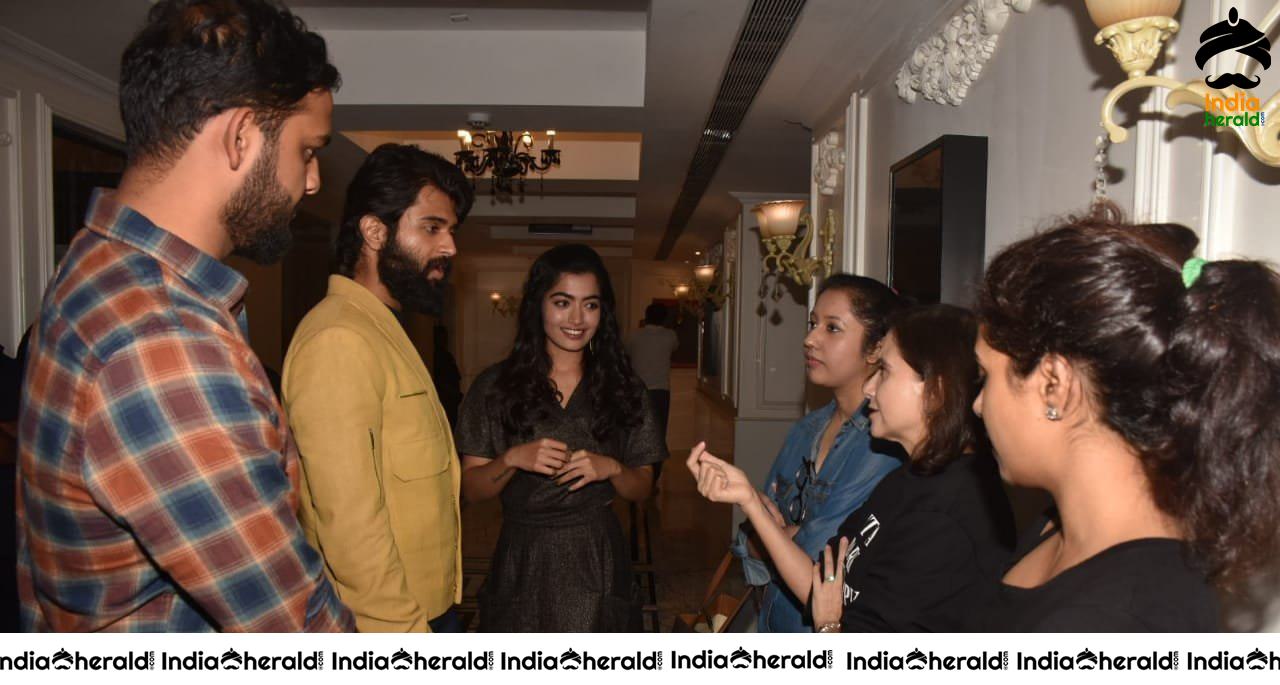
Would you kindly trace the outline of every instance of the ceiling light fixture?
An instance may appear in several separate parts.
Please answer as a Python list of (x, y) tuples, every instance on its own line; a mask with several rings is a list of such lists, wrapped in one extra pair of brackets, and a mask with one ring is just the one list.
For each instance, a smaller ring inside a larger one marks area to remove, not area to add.
[(489, 173), (492, 178), (494, 196), (511, 196), (516, 189), (523, 196), (525, 178), (531, 171), (540, 175), (561, 164), (560, 150), (555, 147), (556, 130), (546, 130), (547, 145), (540, 153), (540, 160), (533, 155), (535, 139), (531, 132), (497, 131), (488, 129), (488, 116), (483, 114), (472, 114), (469, 122), (471, 130), (461, 129), (457, 131), (460, 148), (455, 154), (455, 163), (463, 172), (472, 176), (473, 182), (479, 177)]

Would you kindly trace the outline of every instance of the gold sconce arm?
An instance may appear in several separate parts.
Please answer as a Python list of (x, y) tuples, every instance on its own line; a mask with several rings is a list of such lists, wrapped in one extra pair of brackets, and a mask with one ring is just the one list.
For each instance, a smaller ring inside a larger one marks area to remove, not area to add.
[(503, 296), (499, 291), (492, 291), (489, 296), (493, 312), (505, 318), (514, 315), (518, 310), (520, 302), (520, 298), (516, 296)]
[(809, 258), (808, 254), (816, 232), (812, 215), (805, 213), (800, 216), (799, 225), (804, 235), (793, 250), (794, 235), (780, 235), (761, 238), (765, 251), (761, 263), (762, 273), (776, 272), (780, 277), (784, 275), (805, 288), (812, 286), (814, 275), (822, 268), (824, 277), (830, 276), (833, 266), (833, 254), (835, 234), (835, 217), (834, 210), (829, 209), (820, 232), (821, 256)]

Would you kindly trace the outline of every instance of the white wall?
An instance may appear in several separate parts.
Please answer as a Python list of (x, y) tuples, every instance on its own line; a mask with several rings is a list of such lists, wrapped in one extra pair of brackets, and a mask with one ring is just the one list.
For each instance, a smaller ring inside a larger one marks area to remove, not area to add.
[[(335, 95), (336, 104), (372, 104), (594, 106), (638, 107), (644, 105), (645, 30), (444, 31), (426, 30), (391, 31), (319, 29), (327, 43), (334, 62), (343, 75), (343, 88)], [(390, 64), (418, 64), (423, 68), (406, 72), (386, 68)]]
[(19, 338), (38, 312), (40, 298), (53, 269), (52, 164), (52, 119), (55, 115), (122, 141), (124, 128), (119, 120), (115, 84), (11, 32), (0, 27), (0, 133), (10, 134), (10, 144), (0, 146), (0, 164), (5, 165), (4, 183), (0, 183), (0, 283), (0, 343), (11, 353), (15, 352)]
[[(959, 108), (918, 99), (914, 105), (901, 99), (892, 80), (867, 85), (850, 98), (867, 109), (866, 134), (859, 145), (856, 123), (844, 112), (815, 128), (815, 136), (837, 129), (848, 143), (845, 177), (849, 194), (844, 259), (866, 275), (886, 276), (890, 166), (943, 134), (987, 136), (989, 145), (986, 250), (988, 258), (1004, 246), (1063, 214), (1085, 210), (1092, 198), (1094, 140), (1099, 134), (1100, 104), (1107, 91), (1124, 77), (1109, 51), (1093, 44), (1095, 29), (1081, 3), (1041, 2), (1025, 14), (1013, 14), (993, 56)], [(1137, 110), (1144, 99), (1157, 100), (1144, 92), (1131, 94), (1122, 101), (1119, 121), (1130, 126), (1130, 140), (1110, 147), (1109, 197), (1139, 220), (1168, 220), (1186, 224), (1202, 235), (1208, 256), (1242, 255), (1280, 261), (1280, 238), (1266, 223), (1280, 210), (1280, 170), (1264, 167), (1242, 152), (1231, 134), (1210, 134), (1196, 111), (1184, 107), (1172, 116), (1140, 115)], [(1185, 3), (1180, 18), (1183, 28), (1172, 42), (1171, 56), (1161, 72), (1182, 81), (1204, 76), (1193, 60), (1200, 32), (1226, 14), (1228, 2)], [(1254, 0), (1232, 3), (1248, 18), (1259, 20), (1270, 3)], [(1264, 98), (1280, 86), (1280, 79), (1262, 72)], [(865, 235), (857, 236), (859, 211), (865, 214)], [(865, 178), (858, 178), (859, 156), (865, 156)]]

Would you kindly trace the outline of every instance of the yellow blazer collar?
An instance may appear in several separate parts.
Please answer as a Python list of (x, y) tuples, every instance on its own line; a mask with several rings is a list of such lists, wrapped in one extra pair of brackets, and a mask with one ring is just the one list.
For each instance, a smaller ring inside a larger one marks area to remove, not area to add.
[(409, 363), (424, 383), (432, 383), (430, 376), (418, 351), (390, 307), (377, 298), (372, 292), (352, 279), (336, 274), (331, 274), (328, 283), (328, 295), (342, 297), (367, 315)]

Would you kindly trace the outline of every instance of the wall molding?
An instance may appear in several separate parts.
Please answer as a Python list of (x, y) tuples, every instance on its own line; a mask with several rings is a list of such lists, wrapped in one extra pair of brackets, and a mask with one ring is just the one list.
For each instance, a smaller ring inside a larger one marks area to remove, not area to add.
[(832, 197), (840, 186), (840, 175), (846, 166), (847, 154), (840, 142), (840, 131), (833, 130), (828, 132), (816, 142), (814, 154), (816, 159), (813, 170), (813, 182), (816, 186), (819, 194)]
[(39, 72), (76, 90), (85, 91), (114, 100), (118, 97), (118, 84), (110, 79), (95, 72), (72, 60), (6, 28), (0, 26), (0, 60), (8, 61)]
[[(23, 250), (32, 250), (35, 263), (28, 262), (28, 270), (23, 279), (25, 287), (37, 286), (37, 292), (42, 294), (53, 274), (54, 263), (53, 176), (53, 157), (52, 126), (54, 111), (43, 96), (38, 93), (34, 95), (35, 135), (32, 142), (34, 153), (35, 224), (28, 231)], [(39, 293), (30, 312), (32, 319), (39, 310)]]
[(6, 254), (0, 255), (0, 271), (5, 272), (4, 283), (8, 293), (4, 295), (5, 320), (0, 322), (0, 344), (15, 354), (24, 326), (25, 305), (24, 301), (23, 234), (18, 228), (22, 223), (22, 210), (21, 147), (23, 143), (21, 129), (21, 116), (18, 91), (0, 84), (0, 138), (8, 136), (0, 142), (0, 159), (4, 164), (5, 187), (0, 188), (0, 208), (4, 208), (3, 219), (10, 228), (0, 232)]
[(915, 103), (918, 96), (940, 104), (961, 105), (970, 87), (978, 78), (985, 64), (994, 53), (1000, 33), (1005, 29), (1012, 11), (1026, 13), (1034, 0), (971, 0), (936, 33), (919, 46), (899, 70), (895, 83), (900, 97), (908, 103)]

